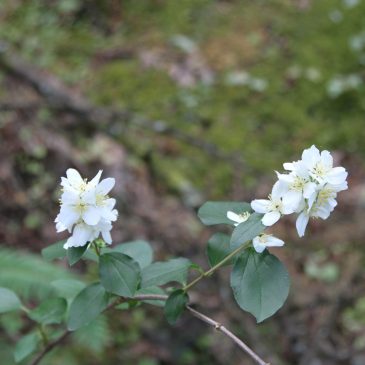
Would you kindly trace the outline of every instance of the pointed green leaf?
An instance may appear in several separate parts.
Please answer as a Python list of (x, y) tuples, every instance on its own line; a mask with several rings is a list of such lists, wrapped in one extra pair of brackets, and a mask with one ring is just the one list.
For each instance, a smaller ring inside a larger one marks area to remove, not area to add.
[(140, 279), (140, 271), (138, 263), (136, 262), (130, 257), (121, 253), (115, 252), (113, 253), (106, 253), (101, 255), (99, 261), (99, 270), (101, 282), (105, 289), (114, 294), (127, 297), (132, 297), (136, 292)]
[(65, 239), (61, 241), (57, 242), (45, 248), (41, 251), (43, 258), (47, 261), (52, 261), (56, 259), (62, 259), (66, 256), (67, 252), (67, 250), (63, 248), (63, 246), (65, 242)]
[(37, 332), (33, 332), (21, 338), (17, 343), (15, 347), (14, 356), (14, 358), (17, 363), (23, 360), (36, 350), (40, 340), (39, 334)]
[(153, 260), (153, 251), (149, 243), (145, 241), (141, 240), (135, 240), (137, 241), (128, 242), (116, 245), (115, 247), (109, 248), (105, 248), (102, 252), (119, 252), (131, 257), (137, 262), (142, 269), (147, 266), (151, 264)]
[(71, 247), (67, 249), (67, 258), (70, 266), (71, 266), (78, 262), (82, 257), (85, 253), (89, 246), (89, 244), (86, 244), (86, 245), (79, 247)]
[(22, 305), (20, 300), (16, 294), (12, 291), (6, 288), (0, 287), (0, 313), (3, 313), (15, 310), (20, 309)]
[(170, 295), (166, 301), (164, 309), (164, 313), (167, 320), (170, 324), (175, 324), (178, 319), (180, 318), (186, 307), (189, 301), (189, 298), (187, 294), (182, 289), (178, 289), (174, 291), (173, 291)]
[(256, 317), (257, 322), (261, 322), (272, 315), (282, 307), (288, 295), (290, 283), (288, 272), (281, 262), (273, 255), (266, 250), (260, 254), (252, 249), (248, 249), (238, 257), (234, 265), (231, 275), (231, 286), (233, 290), (234, 296), (239, 306), (244, 310), (248, 311)]
[(109, 299), (109, 294), (105, 290), (103, 286), (99, 283), (95, 283), (88, 286), (79, 293), (75, 298), (72, 303), (70, 307), (68, 319), (67, 324), (69, 330), (73, 331), (78, 329), (89, 323), (94, 319), (107, 307)]
[[(208, 259), (211, 266), (215, 265), (224, 259), (228, 254), (232, 252), (232, 250), (230, 247), (230, 238), (227, 234), (221, 233), (217, 233), (212, 236), (208, 242), (207, 251)], [(233, 261), (232, 259), (224, 265), (231, 265)]]
[(254, 213), (250, 215), (247, 221), (239, 224), (234, 230), (232, 234), (231, 239), (230, 245), (232, 249), (234, 249), (240, 246), (248, 241), (250, 241), (265, 230), (266, 226), (263, 225), (261, 221), (263, 214)]
[(39, 323), (44, 324), (58, 324), (62, 322), (65, 313), (67, 308), (67, 303), (65, 299), (61, 298), (51, 298), (41, 303), (38, 307), (34, 309), (28, 314), (30, 318)]
[(208, 201), (199, 208), (198, 212), (198, 216), (203, 224), (207, 225), (224, 224), (234, 225), (234, 222), (227, 218), (227, 212), (232, 211), (238, 214), (245, 212), (252, 212), (250, 204), (245, 202), (218, 202)]
[(144, 288), (154, 286), (158, 286), (163, 285), (169, 282), (178, 282), (183, 284), (186, 283), (189, 268), (191, 264), (191, 261), (185, 258), (178, 258), (163, 262), (156, 262), (148, 266), (142, 270), (142, 287)]

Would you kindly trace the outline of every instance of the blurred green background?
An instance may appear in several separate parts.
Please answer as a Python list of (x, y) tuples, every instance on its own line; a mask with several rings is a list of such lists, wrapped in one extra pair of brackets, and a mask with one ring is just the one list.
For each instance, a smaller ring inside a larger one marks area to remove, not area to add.
[[(40, 249), (59, 239), (53, 224), (57, 209), (59, 179), (68, 167), (75, 167), (90, 178), (100, 169), (117, 180), (115, 195), (120, 216), (114, 231), (114, 243), (141, 238), (151, 241), (158, 259), (183, 255), (206, 267), (205, 245), (212, 231), (203, 228), (196, 218), (196, 209), (206, 200), (249, 200), (267, 195), (283, 162), (298, 159), (303, 149), (312, 145), (333, 151), (336, 162), (349, 169), (349, 191), (341, 193), (339, 206), (328, 221), (313, 221), (304, 240), (297, 239), (293, 221), (286, 219), (274, 229), (288, 244), (282, 249), (273, 251), (287, 264), (292, 278), (292, 288), (287, 304), (271, 319), (257, 326), (252, 318), (238, 309), (232, 300), (225, 271), (206, 281), (194, 298), (209, 314), (228, 325), (268, 361), (274, 364), (324, 365), (341, 364), (359, 365), (365, 363), (364, 209), (365, 205), (365, 1), (359, 0), (220, 0), (23, 0), (0, 0), (0, 285), (12, 288), (31, 305), (52, 294), (49, 283), (58, 278), (72, 277), (88, 282), (96, 277), (96, 268), (84, 262), (71, 270), (64, 264), (47, 263), (39, 258)], [(159, 309), (143, 306), (129, 312), (113, 312), (73, 335), (67, 344), (44, 360), (44, 364), (139, 364), (251, 364), (231, 343), (187, 315), (174, 328), (167, 325)], [(3, 364), (13, 364), (10, 350), (21, 334), (29, 332), (30, 324), (12, 314), (0, 317), (0, 354)]]

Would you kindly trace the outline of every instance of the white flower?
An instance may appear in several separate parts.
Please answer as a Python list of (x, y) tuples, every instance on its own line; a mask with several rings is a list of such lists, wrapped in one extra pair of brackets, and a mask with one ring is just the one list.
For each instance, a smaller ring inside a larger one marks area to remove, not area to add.
[(266, 226), (270, 226), (274, 224), (279, 220), (281, 216), (285, 214), (289, 214), (293, 213), (295, 209), (294, 209), (293, 205), (287, 202), (282, 199), (284, 195), (287, 191), (287, 187), (279, 181), (274, 184), (272, 191), (267, 200), (265, 199), (256, 199), (251, 202), (251, 207), (255, 212), (264, 214), (262, 219), (262, 223)]
[(281, 240), (277, 238), (272, 235), (262, 234), (262, 235), (255, 237), (252, 242), (253, 242), (253, 246), (256, 251), (256, 252), (261, 253), (265, 250), (266, 247), (280, 247), (284, 245), (284, 241)]
[(299, 237), (304, 237), (306, 227), (311, 217), (316, 218), (320, 218), (326, 220), (337, 205), (336, 197), (338, 192), (348, 189), (346, 180), (344, 183), (338, 185), (326, 184), (323, 186), (318, 186), (316, 196), (316, 200), (312, 206), (302, 210), (298, 217), (296, 221), (296, 226)]
[(251, 214), (248, 212), (244, 212), (240, 214), (237, 214), (232, 211), (228, 211), (227, 214), (227, 218), (235, 222), (234, 225), (234, 226), (238, 226), (239, 224), (244, 222), (247, 221)]
[(61, 184), (63, 188), (63, 193), (60, 200), (60, 211), (55, 220), (58, 233), (67, 229), (72, 235), (67, 241), (64, 248), (83, 246), (97, 238), (101, 233), (106, 243), (111, 243), (110, 231), (112, 227), (111, 222), (117, 219), (117, 212), (114, 208), (116, 201), (107, 195), (113, 187), (115, 183), (114, 178), (108, 178), (100, 181), (102, 170), (89, 182), (85, 179), (74, 169), (69, 169), (65, 172), (67, 177), (61, 177)]
[(329, 183), (335, 185), (343, 184), (346, 180), (348, 174), (343, 167), (337, 167), (333, 168), (333, 159), (329, 151), (325, 150), (321, 152), (313, 145), (308, 149), (304, 150), (302, 156), (302, 162), (308, 170), (310, 176), (316, 181), (321, 184), (325, 183)]
[(281, 183), (286, 185), (287, 189), (283, 196), (283, 200), (286, 205), (292, 206), (295, 211), (303, 205), (303, 200), (307, 199), (310, 207), (312, 205), (315, 199), (316, 195), (316, 189), (317, 185), (312, 180), (309, 172), (301, 161), (291, 163), (292, 172), (288, 174), (281, 174), (277, 172), (278, 179)]

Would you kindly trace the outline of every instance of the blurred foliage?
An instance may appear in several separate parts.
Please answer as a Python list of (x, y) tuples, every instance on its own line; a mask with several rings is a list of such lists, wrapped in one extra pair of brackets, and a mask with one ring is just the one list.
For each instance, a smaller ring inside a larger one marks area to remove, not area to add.
[[(1, 0), (0, 5), (0, 39), (9, 42), (14, 50), (33, 64), (57, 76), (71, 87), (78, 89), (96, 104), (123, 108), (154, 120), (164, 120), (171, 126), (214, 143), (224, 152), (240, 154), (244, 160), (244, 168), (239, 178), (246, 191), (254, 188), (258, 177), (280, 168), (281, 162), (299, 157), (297, 152), (314, 143), (321, 147), (359, 156), (359, 170), (364, 168), (365, 155), (364, 132), (365, 88), (364, 82), (365, 46), (365, 0), (271, 0), (189, 0), (179, 1), (157, 0)], [(189, 205), (196, 206), (200, 201), (200, 191), (211, 199), (228, 198), (232, 191), (234, 168), (229, 163), (214, 159), (187, 145), (132, 130), (117, 137), (139, 157), (149, 156), (156, 182), (161, 180), (171, 191), (186, 195)], [(91, 350), (97, 359), (107, 346), (114, 346), (108, 357), (126, 364), (137, 362), (127, 350), (141, 335), (140, 325), (149, 322), (144, 311), (137, 308), (126, 322), (122, 323), (124, 330), (112, 334), (106, 318), (102, 318), (75, 339), (75, 346), (55, 351), (48, 359), (49, 364), (81, 364)], [(64, 278), (76, 278), (69, 271), (27, 254), (0, 249), (0, 285), (14, 289), (23, 299), (37, 301), (52, 293), (51, 281)], [(45, 162), (51, 158), (43, 146), (31, 143), (31, 147), (15, 156), (15, 171), (21, 171), (29, 188), (28, 199), (35, 203), (55, 197), (54, 188), (55, 181)], [(311, 279), (330, 285), (343, 273), (327, 256), (319, 253), (307, 256), (303, 270)], [(211, 364), (204, 337), (198, 337), (194, 348), (186, 347), (178, 351), (178, 364)], [(354, 308), (348, 308), (343, 317), (344, 327), (359, 338), (359, 349), (364, 341), (362, 322), (364, 303), (360, 297)], [(40, 206), (7, 229), (17, 231), (22, 224), (31, 230), (39, 229), (47, 216)], [(98, 147), (88, 146), (89, 138), (87, 128), (68, 135), (70, 142), (85, 149), (85, 163), (89, 152)], [(22, 321), (12, 314), (2, 318), (1, 326), (11, 337), (24, 330)], [(0, 357), (5, 364), (12, 364), (7, 341), (0, 339)], [(41, 126), (52, 125), (52, 112), (41, 108), (37, 117)], [(31, 140), (32, 127), (24, 126), (19, 133), (25, 145)], [(141, 354), (138, 365), (156, 365), (158, 361)], [(95, 277), (95, 268), (88, 268), (84, 277), (87, 282)], [(112, 321), (112, 329), (121, 327), (121, 323)], [(0, 90), (0, 97), (6, 95), (6, 88)], [(197, 197), (191, 198), (197, 190)]]
[[(24, 2), (2, 1), (0, 37), (11, 42), (30, 60), (62, 77), (67, 82), (81, 86), (86, 94), (99, 104), (120, 106), (157, 120), (162, 119), (174, 126), (216, 143), (223, 150), (242, 154), (247, 171), (245, 184), (255, 183), (252, 177), (279, 167), (278, 162), (297, 155), (297, 151), (313, 143), (325, 148), (365, 154), (363, 139), (364, 92), (363, 69), (364, 59), (365, 3), (361, 1), (327, 0), (310, 2), (302, 8), (294, 1), (280, 0), (270, 1), (215, 1), (211, 0), (171, 1), (112, 1), (90, 0), (85, 2), (74, 0), (53, 1), (32, 0)], [(156, 171), (174, 186), (176, 173), (202, 189), (205, 183), (199, 176), (207, 176), (215, 182), (210, 195), (224, 196), (229, 190), (233, 172), (220, 163), (219, 168), (211, 169), (207, 158), (186, 146), (180, 146), (178, 154), (155, 150), (153, 160)], [(133, 59), (115, 56), (106, 61), (100, 60), (110, 51), (133, 50)], [(156, 142), (139, 136), (143, 140), (135, 148), (141, 153), (151, 150)], [(173, 169), (165, 168), (169, 161)]]

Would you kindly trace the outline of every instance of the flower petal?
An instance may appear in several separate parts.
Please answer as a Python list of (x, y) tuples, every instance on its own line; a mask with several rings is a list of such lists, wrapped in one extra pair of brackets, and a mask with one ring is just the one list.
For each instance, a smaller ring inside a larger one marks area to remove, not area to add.
[(115, 184), (115, 179), (113, 178), (107, 178), (103, 180), (98, 184), (97, 189), (96, 189), (98, 194), (107, 195), (114, 186)]
[(275, 200), (281, 198), (288, 190), (288, 184), (287, 184), (280, 180), (279, 180), (273, 185), (271, 196), (272, 194), (272, 199)]
[(254, 211), (258, 213), (266, 213), (267, 211), (268, 205), (269, 207), (270, 202), (269, 200), (261, 199), (256, 199), (251, 202), (251, 206)]
[(284, 241), (280, 239), (273, 236), (269, 236), (267, 239), (266, 246), (269, 247), (282, 247), (285, 243)]
[(88, 184), (88, 186), (92, 188), (97, 186), (98, 185), (103, 171), (101, 170), (99, 170), (97, 174), (95, 176)]
[(325, 150), (321, 152), (321, 160), (324, 166), (326, 166), (328, 168), (332, 168), (333, 164), (333, 159), (329, 151)]
[(109, 230), (104, 230), (100, 233), (102, 233), (102, 236), (104, 240), (107, 244), (111, 244), (112, 242), (112, 240), (111, 235)]
[(320, 153), (318, 149), (313, 145), (308, 149), (305, 149), (302, 154), (302, 160), (306, 167), (309, 168), (313, 167), (320, 159)]
[(77, 222), (80, 217), (79, 213), (71, 206), (67, 205), (62, 205), (60, 211), (59, 215), (56, 218), (58, 222), (62, 223), (65, 227), (69, 228), (70, 227)]
[(282, 200), (283, 204), (282, 210), (284, 214), (290, 214), (294, 212), (298, 207), (302, 201), (303, 197), (302, 193), (297, 191), (289, 191), (283, 196)]
[(81, 176), (78, 171), (72, 168), (69, 168), (66, 172), (66, 174), (67, 178), (72, 186), (77, 187), (83, 184), (83, 180)]
[(226, 213), (228, 219), (232, 220), (234, 222), (239, 223), (241, 219), (240, 219), (239, 215), (235, 213), (232, 211), (227, 211), (227, 215)]
[(342, 167), (334, 167), (336, 168), (332, 168), (330, 172), (326, 175), (327, 179), (326, 179), (328, 183), (336, 185), (339, 185), (345, 182), (347, 178), (348, 174), (346, 170)]
[(296, 221), (296, 227), (299, 237), (303, 237), (305, 232), (305, 230), (309, 220), (309, 215), (304, 212), (302, 212), (298, 217)]
[(304, 185), (303, 190), (303, 194), (304, 198), (309, 199), (312, 195), (312, 194), (316, 192), (316, 187), (318, 186), (314, 183), (312, 182), (308, 182)]
[(100, 211), (99, 209), (93, 206), (88, 206), (84, 212), (83, 211), (82, 217), (86, 224), (93, 226), (97, 224), (100, 220), (101, 216)]
[(271, 226), (277, 222), (280, 218), (281, 216), (279, 212), (277, 211), (274, 211), (266, 213), (262, 219), (262, 223), (266, 226)]
[(80, 247), (85, 245), (90, 239), (92, 234), (92, 230), (84, 224), (77, 224), (74, 229), (73, 232), (72, 236), (68, 239), (67, 243), (68, 247)]

